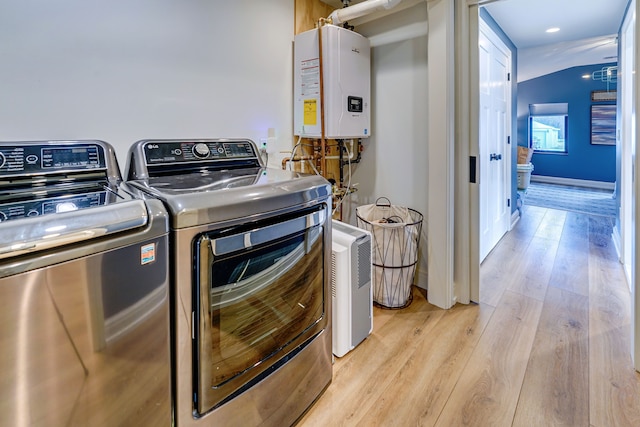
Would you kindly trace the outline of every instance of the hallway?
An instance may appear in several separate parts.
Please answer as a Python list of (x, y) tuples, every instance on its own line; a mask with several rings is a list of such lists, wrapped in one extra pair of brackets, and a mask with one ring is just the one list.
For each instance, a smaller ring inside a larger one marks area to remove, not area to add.
[(525, 206), (523, 217), (488, 256), (481, 268), (481, 303), (441, 310), (427, 303), (421, 291), (414, 287), (414, 301), (407, 309), (391, 311), (374, 308), (374, 332), (366, 341), (335, 363), (332, 384), (300, 422), (301, 426), (343, 425), (418, 426), (440, 425), (503, 426), (561, 425), (602, 427), (640, 425), (640, 375), (633, 370), (629, 353), (629, 292), (611, 240), (610, 219), (530, 206)]
[(526, 191), (519, 190), (519, 195), (521, 195), (525, 205), (542, 207), (569, 211), (587, 214), (612, 217), (615, 218), (619, 209), (617, 200), (614, 196), (614, 190), (590, 188), (540, 182), (531, 182)]

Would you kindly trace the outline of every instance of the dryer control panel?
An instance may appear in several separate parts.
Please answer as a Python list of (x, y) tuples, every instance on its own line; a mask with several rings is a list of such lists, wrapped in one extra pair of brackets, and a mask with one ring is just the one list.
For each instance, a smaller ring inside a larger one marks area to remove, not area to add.
[(252, 159), (258, 157), (254, 142), (248, 140), (240, 141), (198, 140), (187, 140), (185, 141), (147, 141), (143, 144), (146, 163), (150, 165), (162, 163), (167, 164), (176, 163), (193, 162), (223, 160), (227, 161)]
[(257, 168), (264, 167), (256, 144), (248, 139), (169, 139), (165, 140), (139, 140), (130, 149), (125, 175), (127, 180), (147, 179), (151, 177), (205, 172), (244, 168)]

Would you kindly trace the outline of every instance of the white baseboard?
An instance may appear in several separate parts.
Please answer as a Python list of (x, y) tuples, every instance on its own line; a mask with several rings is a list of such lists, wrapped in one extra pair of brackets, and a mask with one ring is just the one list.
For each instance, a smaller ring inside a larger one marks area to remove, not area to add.
[(613, 227), (612, 238), (616, 252), (618, 256), (618, 258), (622, 263), (622, 253), (621, 238), (620, 231), (617, 225)]
[(612, 238), (618, 257), (619, 261), (622, 265), (627, 283), (631, 291), (632, 282), (632, 275), (631, 266), (624, 263), (622, 251), (622, 240), (619, 227), (616, 225), (613, 227)]
[(511, 218), (510, 230), (513, 229), (517, 222), (519, 221), (520, 217), (520, 210), (517, 209), (512, 213)]
[(531, 181), (538, 182), (556, 184), (591, 188), (607, 190), (615, 190), (615, 182), (609, 182), (586, 180), (567, 178), (556, 177), (537, 175), (531, 175)]

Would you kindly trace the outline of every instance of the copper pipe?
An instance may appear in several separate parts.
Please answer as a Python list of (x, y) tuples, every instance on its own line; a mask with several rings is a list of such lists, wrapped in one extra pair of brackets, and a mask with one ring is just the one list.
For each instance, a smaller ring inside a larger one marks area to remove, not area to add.
[(323, 176), (326, 175), (326, 168), (325, 151), (326, 147), (325, 142), (325, 128), (324, 105), (325, 105), (324, 98), (324, 89), (323, 66), (323, 55), (322, 32), (322, 26), (328, 21), (322, 17), (318, 22), (318, 32), (319, 54), (319, 81), (320, 103), (320, 121), (321, 129), (320, 172)]
[(287, 157), (283, 158), (282, 163), (282, 169), (285, 170), (286, 168), (286, 164), (289, 162), (297, 162), (309, 160), (314, 160), (314, 156), (299, 156), (292, 159), (293, 158)]

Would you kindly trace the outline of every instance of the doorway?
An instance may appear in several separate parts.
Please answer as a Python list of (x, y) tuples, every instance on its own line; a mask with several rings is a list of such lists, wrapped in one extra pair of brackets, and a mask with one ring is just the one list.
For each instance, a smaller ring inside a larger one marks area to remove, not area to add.
[[(635, 201), (639, 195), (640, 190), (634, 180), (634, 171), (638, 166), (635, 150), (638, 143), (635, 128), (635, 111), (638, 100), (637, 93), (638, 89), (633, 72), (629, 71), (628, 86), (622, 93), (634, 93), (632, 97), (622, 113), (623, 120), (627, 123), (627, 129), (622, 131), (620, 138), (627, 138), (629, 142), (624, 149), (625, 153), (622, 158), (627, 158), (626, 164), (620, 165), (623, 169), (620, 189), (621, 195), (626, 201), (622, 207), (621, 218), (621, 225), (623, 236), (622, 259), (627, 270), (627, 277), (631, 276), (632, 300), (635, 304), (631, 307), (633, 338), (634, 345), (632, 349), (636, 369), (640, 371), (640, 317), (637, 312), (640, 302), (639, 288), (634, 270), (640, 260), (640, 256), (634, 247), (640, 240), (640, 236), (635, 231), (635, 225), (640, 214), (635, 207)], [(623, 47), (621, 61), (629, 61), (632, 71), (637, 63), (637, 37), (635, 30), (625, 26), (622, 33), (621, 41), (627, 39), (628, 48)], [(468, 39), (468, 48), (470, 52), (477, 48), (480, 35), (475, 36), (473, 29), (479, 26), (478, 16), (479, 6), (475, 4), (470, 6), (467, 11), (468, 15), (463, 18), (470, 32)], [(471, 275), (469, 295), (479, 295), (479, 280), (473, 280), (477, 276)], [(475, 225), (471, 218), (469, 240), (481, 234), (479, 224)], [(470, 144), (469, 151), (473, 152), (475, 142), (480, 140), (479, 132), (476, 134), (470, 133)], [(634, 14), (637, 9), (637, 2), (630, 3), (628, 15)], [(472, 104), (480, 101), (475, 99), (477, 95), (472, 92), (466, 98)], [(469, 210), (473, 211), (475, 202), (471, 196)], [(472, 61), (469, 67), (472, 71), (477, 64), (473, 64), (473, 55), (469, 54)], [(469, 269), (473, 273), (475, 260), (472, 260)], [(473, 129), (473, 122), (469, 127)]]

